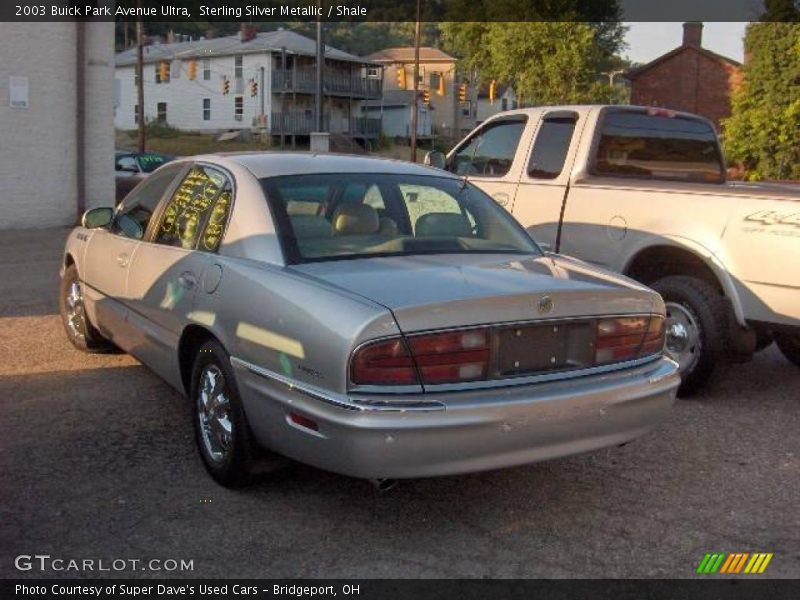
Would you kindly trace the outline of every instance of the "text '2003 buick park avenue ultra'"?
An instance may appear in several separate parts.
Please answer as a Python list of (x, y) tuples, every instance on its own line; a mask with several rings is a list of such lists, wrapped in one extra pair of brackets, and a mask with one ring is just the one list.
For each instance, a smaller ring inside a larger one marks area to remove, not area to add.
[(116, 208), (91, 209), (66, 242), (60, 303), (67, 334), (77, 347), (95, 351), (112, 343), (131, 353), (194, 401), (196, 437), (202, 458), (212, 476), (227, 486), (244, 483), (260, 447), (328, 470), (370, 479), (430, 476), (504, 467), (625, 443), (650, 429), (669, 412), (679, 381), (676, 364), (662, 355), (665, 308), (660, 296), (639, 284), (577, 261), (543, 253), (525, 231), (484, 193), (453, 175), (407, 163), (342, 155), (262, 154), (197, 157), (165, 165), (141, 184)]

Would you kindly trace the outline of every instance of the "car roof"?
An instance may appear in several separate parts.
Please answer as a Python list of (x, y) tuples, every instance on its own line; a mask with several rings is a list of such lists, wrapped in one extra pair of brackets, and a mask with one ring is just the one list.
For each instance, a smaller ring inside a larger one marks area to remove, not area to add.
[(288, 175), (346, 173), (371, 173), (434, 176), (453, 178), (457, 177), (445, 171), (404, 161), (375, 157), (328, 153), (288, 152), (243, 152), (211, 154), (194, 157), (190, 160), (203, 161), (227, 160), (238, 164), (249, 170), (255, 177), (260, 178)]

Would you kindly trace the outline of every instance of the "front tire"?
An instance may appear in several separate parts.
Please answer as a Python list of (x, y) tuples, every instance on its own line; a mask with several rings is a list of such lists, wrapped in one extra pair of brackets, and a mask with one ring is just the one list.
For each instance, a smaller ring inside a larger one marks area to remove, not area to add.
[(774, 336), (778, 347), (786, 359), (793, 363), (793, 364), (800, 367), (800, 334), (779, 333)]
[(726, 348), (727, 330), (727, 309), (723, 297), (711, 285), (697, 278), (686, 276), (670, 276), (657, 281), (651, 287), (661, 294), (665, 302), (667, 314), (665, 353), (679, 364), (682, 381), (677, 395), (685, 397), (702, 388), (711, 378), (718, 362), (724, 358)]
[(248, 423), (237, 387), (228, 354), (218, 342), (212, 340), (203, 344), (198, 351), (193, 367), (190, 392), (194, 405), (194, 425), (198, 449), (207, 471), (220, 484), (227, 487), (239, 487), (252, 482), (254, 462), (259, 451)]
[(108, 340), (104, 338), (92, 324), (85, 310), (83, 291), (83, 285), (79, 277), (77, 267), (73, 264), (66, 268), (60, 285), (59, 300), (59, 308), (62, 322), (69, 341), (77, 348), (82, 351), (91, 353), (106, 352), (114, 348)]

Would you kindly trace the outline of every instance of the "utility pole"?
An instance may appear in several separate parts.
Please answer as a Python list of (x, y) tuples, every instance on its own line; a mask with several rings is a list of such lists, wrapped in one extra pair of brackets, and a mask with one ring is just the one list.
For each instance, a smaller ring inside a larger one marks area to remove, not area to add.
[(317, 5), (318, 8), (316, 54), (316, 96), (315, 101), (316, 115), (316, 132), (323, 132), (324, 128), (323, 107), (324, 109), (323, 94), (324, 52), (324, 44), (322, 22), (322, 0), (318, 0)]
[(419, 73), (420, 34), (420, 14), (421, 0), (417, 0), (416, 7), (415, 38), (414, 65), (414, 74), (413, 99), (411, 121), (411, 162), (416, 162), (417, 156), (417, 133), (418, 111)]
[[(137, 19), (136, 26), (137, 48), (136, 78), (138, 79), (137, 98), (138, 104), (137, 108), (138, 126), (138, 152), (145, 152), (146, 142), (145, 136), (144, 107), (144, 80), (143, 57), (143, 24), (140, 10)], [(141, 0), (137, 0), (137, 7), (141, 10)]]

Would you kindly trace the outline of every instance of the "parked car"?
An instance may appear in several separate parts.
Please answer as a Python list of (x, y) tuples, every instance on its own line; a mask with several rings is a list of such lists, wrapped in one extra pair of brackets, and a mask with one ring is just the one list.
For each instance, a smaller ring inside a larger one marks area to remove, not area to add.
[(172, 156), (153, 152), (134, 152), (116, 151), (115, 156), (116, 190), (116, 202), (120, 201), (140, 182), (159, 167), (174, 159)]
[(701, 387), (711, 376), (716, 364), (725, 358), (743, 362), (775, 339), (786, 358), (800, 367), (800, 186), (728, 183), (723, 155), (713, 125), (702, 117), (655, 108), (610, 106), (556, 106), (504, 112), (480, 125), (445, 157), (439, 153), (430, 155), (427, 161), (463, 176), (489, 194), (523, 224), (542, 246), (625, 274), (659, 291), (667, 303), (667, 354), (680, 363), (683, 380), (679, 394), (687, 394)]
[(544, 253), (521, 227), (478, 188), (442, 171), (407, 163), (372, 158), (288, 153), (264, 153), (186, 158), (159, 168), (117, 207), (89, 210), (67, 240), (61, 276), (61, 313), (69, 340), (81, 350), (100, 351), (112, 343), (133, 355), (193, 400), (198, 449), (210, 474), (226, 486), (245, 482), (259, 446), (337, 473), (373, 479), (433, 476), (517, 465), (624, 443), (648, 431), (669, 412), (679, 380), (676, 363), (662, 355), (665, 308), (658, 294), (633, 281), (578, 261)]

